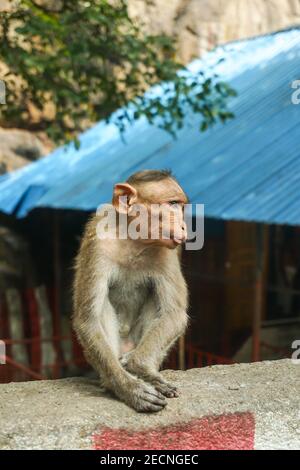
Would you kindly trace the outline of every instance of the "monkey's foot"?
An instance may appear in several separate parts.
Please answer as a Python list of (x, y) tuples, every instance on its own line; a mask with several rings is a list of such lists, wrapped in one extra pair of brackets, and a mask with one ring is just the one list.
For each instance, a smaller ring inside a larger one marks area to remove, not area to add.
[(122, 397), (127, 404), (132, 407), (139, 412), (154, 412), (161, 411), (165, 407), (167, 403), (165, 397), (161, 392), (150, 385), (139, 380), (134, 382), (134, 385), (129, 392), (125, 397)]
[(159, 392), (165, 397), (170, 398), (174, 398), (179, 396), (179, 394), (176, 387), (169, 383), (164, 380), (161, 375), (140, 364), (135, 362), (133, 357), (134, 351), (130, 351), (122, 356), (120, 360), (124, 368), (129, 372), (144, 380), (146, 382), (150, 384)]
[(179, 394), (177, 388), (171, 384), (160, 379), (159, 380), (155, 380), (151, 382), (155, 389), (168, 398), (175, 398), (179, 396)]

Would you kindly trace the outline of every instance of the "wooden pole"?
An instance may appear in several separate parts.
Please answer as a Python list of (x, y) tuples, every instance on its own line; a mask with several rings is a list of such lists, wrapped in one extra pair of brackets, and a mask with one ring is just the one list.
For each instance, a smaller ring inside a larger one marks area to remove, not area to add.
[(263, 270), (264, 248), (264, 226), (261, 224), (257, 224), (256, 241), (256, 271), (255, 290), (254, 309), (252, 327), (252, 362), (260, 361), (260, 338), (262, 317), (263, 301)]
[(179, 339), (179, 369), (181, 370), (185, 370), (185, 335), (182, 335)]

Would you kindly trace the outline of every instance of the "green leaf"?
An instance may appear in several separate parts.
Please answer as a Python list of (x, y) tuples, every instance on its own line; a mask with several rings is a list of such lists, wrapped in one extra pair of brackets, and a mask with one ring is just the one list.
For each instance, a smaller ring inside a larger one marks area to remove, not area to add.
[[(199, 119), (200, 130), (204, 131), (218, 120), (223, 122), (234, 117), (228, 109), (229, 98), (236, 96), (236, 92), (227, 84), (218, 80), (217, 76), (207, 77), (202, 70), (192, 76), (176, 59), (176, 45), (173, 39), (164, 35), (146, 35), (129, 17), (125, 0), (63, 1), (60, 11), (50, 11), (31, 0), (19, 0), (17, 10), (0, 12), (0, 49), (1, 61), (5, 63), (8, 77), (18, 76), (18, 80), (7, 80), (7, 103), (1, 106), (0, 125), (46, 131), (50, 138), (58, 144), (74, 140), (75, 148), (79, 146), (78, 134), (85, 128), (102, 119), (114, 121), (122, 134), (136, 120), (144, 116), (149, 123), (163, 129), (175, 138), (178, 130), (183, 127), (187, 115), (192, 111)], [(162, 99), (152, 94), (144, 95), (145, 91), (161, 81), (164, 92)], [(32, 121), (29, 109), (33, 105), (41, 111), (39, 121)], [(50, 101), (55, 105), (55, 115), (51, 117), (42, 111)], [(122, 109), (117, 118), (112, 113), (118, 109)], [(180, 67), (183, 71), (178, 75)]]

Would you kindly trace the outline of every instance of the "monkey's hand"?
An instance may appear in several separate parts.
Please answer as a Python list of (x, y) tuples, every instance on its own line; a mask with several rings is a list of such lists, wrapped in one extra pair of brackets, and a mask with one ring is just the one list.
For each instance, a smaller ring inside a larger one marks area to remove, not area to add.
[(163, 377), (157, 371), (153, 370), (148, 366), (137, 361), (134, 354), (135, 350), (126, 353), (121, 357), (120, 361), (123, 367), (129, 372), (144, 380), (149, 383), (159, 392), (167, 398), (171, 398), (178, 397), (179, 395), (177, 388), (163, 379)]

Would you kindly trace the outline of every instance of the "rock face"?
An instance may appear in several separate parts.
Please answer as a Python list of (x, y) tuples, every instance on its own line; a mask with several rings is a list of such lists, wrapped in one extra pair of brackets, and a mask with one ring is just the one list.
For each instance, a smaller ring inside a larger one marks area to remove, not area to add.
[(11, 7), (11, 1), (9, 0), (0, 0), (0, 12), (1, 10), (4, 11), (9, 10)]
[(29, 132), (17, 129), (0, 129), (0, 174), (17, 169), (32, 161), (37, 159), (46, 153), (46, 148), (38, 138), (33, 134)]
[(239, 39), (247, 38), (285, 28), (293, 25), (300, 24), (300, 0), (174, 0), (170, 1), (160, 0), (128, 0), (131, 16), (144, 23), (146, 31), (153, 33), (166, 33), (177, 39), (180, 59), (185, 63), (189, 62), (193, 57), (197, 57), (207, 50), (212, 49), (215, 45)]
[[(166, 33), (178, 41), (178, 55), (182, 62), (186, 63), (218, 44), (271, 32), (295, 25), (300, 24), (300, 0), (174, 0), (170, 1), (162, 0), (128, 0), (129, 11), (131, 16), (137, 19), (139, 23), (144, 25), (146, 31), (152, 33)], [(36, 3), (42, 5), (52, 11), (59, 11), (63, 2), (56, 0), (36, 0)], [(11, 0), (0, 0), (0, 10), (7, 9), (11, 6)]]
[(161, 412), (154, 414), (137, 413), (119, 401), (101, 392), (97, 381), (80, 378), (65, 379), (52, 381), (34, 381), (0, 385), (0, 448), (7, 449), (202, 449), (300, 449), (299, 406), (300, 366), (289, 360), (209, 367), (184, 371), (165, 371), (163, 376), (177, 385), (180, 391), (180, 398), (169, 399), (167, 407)]

